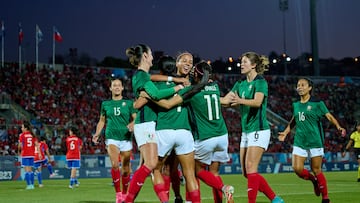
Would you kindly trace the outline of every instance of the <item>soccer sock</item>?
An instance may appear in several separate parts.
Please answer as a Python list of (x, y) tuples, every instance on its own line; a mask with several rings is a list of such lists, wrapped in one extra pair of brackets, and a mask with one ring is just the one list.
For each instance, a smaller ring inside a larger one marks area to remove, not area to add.
[(177, 196), (181, 196), (180, 191), (180, 179), (179, 175), (178, 170), (173, 170), (170, 175), (171, 176), (170, 180), (171, 178), (172, 190), (174, 191), (174, 195)]
[[(199, 190), (190, 191), (192, 192), (187, 192), (187, 195), (189, 195), (189, 198), (192, 203), (200, 203), (201, 201), (200, 194), (200, 190), (198, 189)], [(186, 201), (188, 201), (187, 199)]]
[[(212, 188), (213, 195), (214, 201), (214, 203), (222, 203), (222, 198), (223, 194), (222, 191), (214, 188)], [(219, 181), (223, 183), (223, 182), (220, 176), (215, 176)]]
[(153, 186), (154, 190), (158, 197), (161, 203), (162, 202), (167, 202), (169, 201), (169, 197), (168, 193), (169, 193), (165, 188), (165, 184), (163, 183), (161, 184), (157, 184)]
[(70, 186), (73, 186), (75, 181), (74, 178), (70, 178)]
[(141, 188), (144, 183), (144, 182), (147, 177), (151, 172), (152, 171), (143, 164), (134, 174), (129, 186), (127, 195), (125, 201), (126, 202), (134, 202), (134, 200)]
[(34, 174), (31, 170), (30, 175), (30, 184), (33, 185), (34, 185)]
[(117, 192), (121, 192), (120, 187), (120, 172), (119, 168), (116, 169), (112, 168), (111, 170), (111, 174), (114, 186), (114, 188), (116, 192), (117, 194)]
[(322, 198), (324, 199), (328, 199), (328, 196), (327, 183), (326, 179), (323, 173), (321, 171), (320, 173), (316, 175), (318, 182), (320, 190), (322, 194)]
[(47, 165), (47, 169), (48, 169), (50, 175), (53, 174), (53, 169), (51, 164), (50, 163)]
[(197, 175), (203, 182), (212, 187), (216, 189), (221, 190), (224, 184), (216, 178), (214, 174), (210, 172), (205, 170), (200, 170)]
[(168, 191), (170, 190), (170, 186), (171, 182), (170, 176), (169, 176), (162, 174), (162, 175), (164, 182), (165, 186), (165, 190)]
[(30, 185), (30, 173), (29, 172), (25, 172), (25, 176), (26, 184), (29, 185)]
[(307, 169), (303, 169), (301, 173), (296, 175), (300, 176), (299, 177), (305, 180), (314, 180), (315, 178)]
[(259, 178), (257, 174), (258, 173), (250, 173), (252, 174), (247, 174), (247, 180), (248, 190), (247, 188), (248, 196), (248, 203), (256, 203), (256, 199), (259, 187)]
[(74, 184), (78, 184), (78, 179), (76, 178), (74, 178)]
[(358, 178), (360, 178), (360, 165), (358, 168)]
[(38, 183), (41, 184), (42, 184), (42, 177), (41, 172), (38, 171), (37, 174)]
[(257, 173), (259, 181), (259, 191), (264, 193), (270, 200), (273, 200), (275, 197), (276, 196), (274, 192), (267, 182), (264, 177)]
[(128, 187), (130, 180), (130, 175), (126, 175), (128, 176), (122, 176), (122, 193), (125, 194), (127, 193)]

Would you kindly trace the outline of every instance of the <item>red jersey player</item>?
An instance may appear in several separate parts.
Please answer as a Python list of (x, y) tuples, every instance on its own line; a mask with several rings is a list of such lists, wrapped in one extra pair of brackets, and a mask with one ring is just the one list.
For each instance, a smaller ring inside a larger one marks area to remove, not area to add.
[[(39, 187), (43, 187), (42, 180), (42, 166), (47, 166), (50, 176), (50, 178), (53, 177), (52, 165), (49, 163), (51, 160), (51, 159), (48, 146), (46, 142), (46, 139), (43, 135), (40, 139), (39, 146), (40, 151), (35, 150), (34, 167), (36, 171), (37, 176), (39, 185)], [(47, 159), (46, 157), (47, 155)]]
[(25, 173), (25, 178), (27, 185), (26, 189), (34, 189), (34, 174), (32, 170), (33, 165), (34, 167), (34, 162), (35, 150), (39, 150), (39, 147), (37, 139), (31, 131), (31, 126), (30, 122), (26, 121), (24, 121), (21, 127), (22, 132), (19, 136), (18, 149), (22, 159), (21, 158), (22, 167), (24, 167)]
[(78, 130), (75, 126), (71, 126), (69, 130), (69, 135), (66, 140), (67, 153), (66, 154), (67, 167), (72, 170), (71, 171), (69, 188), (71, 188), (72, 189), (74, 185), (79, 187), (79, 183), (76, 176), (76, 170), (80, 168), (81, 152), (83, 142), (82, 141), (80, 137), (78, 137), (79, 130), (78, 132)]

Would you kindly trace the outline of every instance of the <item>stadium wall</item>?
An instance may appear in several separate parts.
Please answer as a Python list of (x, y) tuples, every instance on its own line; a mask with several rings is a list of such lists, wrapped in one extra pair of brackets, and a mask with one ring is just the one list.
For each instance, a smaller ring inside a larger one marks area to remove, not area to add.
[[(87, 156), (82, 156), (81, 167), (77, 174), (79, 178), (111, 178), (111, 164), (108, 156), (102, 155), (85, 155)], [(266, 153), (259, 167), (259, 173), (280, 173), (293, 172), (291, 165), (291, 161), (287, 159), (277, 159), (277, 157), (288, 157), (290, 154), (280, 153)], [(24, 171), (22, 167), (18, 156), (0, 156), (0, 181), (19, 180), (24, 180)], [(358, 163), (354, 161), (342, 161), (326, 162), (325, 159), (322, 167), (323, 171), (357, 171)], [(62, 155), (60, 156), (53, 156), (53, 170), (55, 174), (53, 178), (58, 179), (68, 179), (70, 176), (70, 170), (66, 168), (66, 157)], [(220, 174), (241, 174), (241, 165), (238, 162), (223, 164), (220, 169)], [(42, 167), (42, 175), (43, 179), (48, 179), (50, 175), (46, 167)], [(131, 161), (133, 171), (135, 171), (138, 165), (138, 158)], [(310, 165), (308, 161), (304, 167), (310, 169)]]

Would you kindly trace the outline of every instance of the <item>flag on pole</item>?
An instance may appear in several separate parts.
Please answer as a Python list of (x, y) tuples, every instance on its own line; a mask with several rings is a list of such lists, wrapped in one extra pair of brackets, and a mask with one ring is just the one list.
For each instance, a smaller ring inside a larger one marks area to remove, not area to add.
[(18, 34), (18, 41), (19, 47), (22, 43), (23, 39), (24, 36), (21, 23), (19, 23), (18, 26), (19, 33)]
[(36, 37), (38, 41), (38, 43), (42, 41), (43, 39), (43, 34), (38, 25), (36, 25)]
[(57, 30), (55, 26), (54, 27), (54, 38), (56, 42), (62, 42), (63, 39), (61, 35), (58, 30)]

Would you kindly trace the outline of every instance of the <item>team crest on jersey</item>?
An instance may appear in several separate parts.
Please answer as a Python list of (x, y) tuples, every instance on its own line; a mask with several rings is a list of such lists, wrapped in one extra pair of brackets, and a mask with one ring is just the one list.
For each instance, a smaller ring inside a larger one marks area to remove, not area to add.
[(154, 140), (155, 136), (154, 134), (148, 134), (149, 141), (150, 140)]
[(310, 106), (307, 106), (307, 111), (311, 111), (312, 110), (312, 106), (308, 105)]
[(126, 106), (126, 102), (122, 102), (122, 106)]
[(248, 90), (252, 89), (252, 84), (250, 84), (248, 88), (250, 89)]

